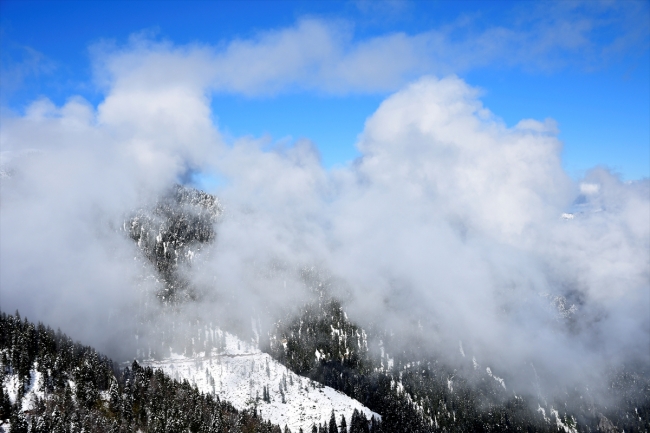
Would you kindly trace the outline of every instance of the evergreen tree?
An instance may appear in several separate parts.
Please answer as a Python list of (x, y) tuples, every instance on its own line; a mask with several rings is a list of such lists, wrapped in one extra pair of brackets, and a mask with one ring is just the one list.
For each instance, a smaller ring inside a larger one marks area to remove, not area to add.
[(346, 420), (344, 415), (342, 414), (339, 428), (339, 432), (342, 433), (347, 433), (347, 425)]
[(10, 418), (11, 428), (11, 433), (28, 433), (28, 425), (25, 416), (17, 407), (13, 412)]
[(332, 410), (331, 417), (330, 417), (328, 433), (339, 433), (338, 430), (335, 417), (334, 410)]
[(359, 411), (355, 409), (352, 415), (350, 425), (350, 433), (369, 433), (370, 429), (367, 418), (366, 418), (364, 413)]
[[(10, 416), (11, 410), (11, 402), (8, 394), (6, 390), (3, 386), (1, 390), (0, 401), (0, 420), (8, 420)], [(4, 377), (4, 374), (0, 377), (0, 381), (3, 381)]]

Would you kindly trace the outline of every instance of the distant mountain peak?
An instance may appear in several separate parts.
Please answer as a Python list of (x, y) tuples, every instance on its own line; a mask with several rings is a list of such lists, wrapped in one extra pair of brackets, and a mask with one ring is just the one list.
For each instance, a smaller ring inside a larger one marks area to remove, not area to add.
[(197, 296), (187, 280), (180, 275), (179, 268), (183, 266), (190, 266), (195, 254), (199, 252), (205, 244), (213, 242), (216, 237), (215, 225), (223, 211), (221, 204), (215, 196), (196, 189), (176, 184), (170, 191), (159, 199), (154, 206), (138, 209), (125, 221), (123, 227), (129, 236), (138, 246), (143, 255), (154, 267), (157, 277), (165, 285), (157, 296), (164, 302), (179, 302), (186, 298), (193, 299)]

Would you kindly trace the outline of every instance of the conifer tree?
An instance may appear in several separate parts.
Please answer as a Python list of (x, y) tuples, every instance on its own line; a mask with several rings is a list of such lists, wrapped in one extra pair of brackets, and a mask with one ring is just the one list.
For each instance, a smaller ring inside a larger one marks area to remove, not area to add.
[(331, 417), (330, 417), (328, 433), (339, 433), (338, 430), (335, 417), (334, 410), (332, 410)]
[(341, 418), (339, 432), (342, 433), (347, 433), (347, 425), (346, 420), (344, 415), (342, 413)]
[[(0, 401), (0, 420), (5, 420), (9, 419), (11, 410), (11, 402), (9, 396), (3, 385), (1, 390)], [(4, 379), (3, 374), (0, 379)], [(4, 362), (3, 365), (7, 365)]]

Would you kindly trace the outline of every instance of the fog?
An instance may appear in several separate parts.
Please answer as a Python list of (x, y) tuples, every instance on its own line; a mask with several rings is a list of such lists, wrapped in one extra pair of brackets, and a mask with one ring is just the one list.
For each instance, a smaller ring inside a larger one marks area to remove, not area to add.
[(362, 156), (348, 166), (327, 170), (321, 166), (316, 145), (303, 138), (288, 147), (250, 136), (227, 141), (221, 135), (210, 108), (214, 66), (203, 48), (177, 49), (168, 45), (142, 45), (104, 55), (96, 63), (106, 96), (96, 108), (77, 96), (58, 107), (46, 99), (33, 102), (23, 114), (3, 113), (0, 140), (2, 155), (0, 266), (0, 308), (60, 328), (74, 338), (121, 357), (132, 343), (124, 339), (139, 323), (143, 307), (157, 311), (155, 279), (145, 277), (153, 272), (120, 226), (135, 209), (148, 206), (189, 173), (222, 180), (208, 192), (217, 194), (224, 208), (215, 242), (202, 250), (187, 275), (203, 293), (202, 303), (181, 306), (180, 310), (212, 321), (250, 323), (251, 314), (269, 321), (282, 312), (309, 299), (298, 270), (311, 266), (338, 281), (330, 288), (343, 302), (350, 319), (362, 325), (381, 323), (408, 345), (417, 338), (424, 352), (437, 353), (451, 363), (473, 357), (519, 388), (531, 386), (531, 367), (560, 382), (591, 383), (612, 367), (635, 361), (650, 365), (650, 188), (648, 179), (626, 183), (604, 167), (596, 167), (579, 180), (571, 179), (562, 168), (562, 146), (554, 120), (523, 119), (511, 128), (481, 104), (479, 92), (457, 76), (421, 76), (394, 93), (359, 128), (358, 148)]

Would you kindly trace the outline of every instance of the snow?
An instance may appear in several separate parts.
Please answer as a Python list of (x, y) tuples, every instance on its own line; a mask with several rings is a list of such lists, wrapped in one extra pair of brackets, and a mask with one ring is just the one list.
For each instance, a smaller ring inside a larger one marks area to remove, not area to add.
[[(552, 407), (550, 409), (550, 416), (555, 417), (556, 423), (558, 430), (562, 429), (567, 433), (577, 433), (577, 429), (565, 424), (562, 420), (560, 416), (558, 411)], [(542, 414), (543, 419), (550, 424), (551, 422), (551, 418), (546, 416), (546, 410), (539, 404), (537, 411)], [(571, 418), (575, 426), (575, 418), (571, 417)]]
[(16, 403), (16, 399), (17, 397), (20, 384), (17, 374), (8, 374), (2, 384), (2, 386), (6, 391), (9, 397), (10, 401), (12, 405)]
[(544, 419), (548, 424), (550, 421), (550, 419), (546, 417), (546, 413), (545, 409), (538, 405), (538, 409), (537, 411), (541, 413)]
[(499, 382), (504, 389), (505, 390), (506, 389), (505, 380), (493, 374), (489, 366), (486, 369), (487, 374), (491, 377), (496, 381)]
[[(30, 371), (30, 381), (26, 388), (20, 403), (20, 407), (22, 411), (25, 411), (33, 409), (37, 398), (43, 399), (45, 395), (43, 388), (43, 374), (37, 371), (38, 364), (35, 362), (32, 369)], [(19, 393), (19, 390), (22, 385), (16, 372), (13, 371), (5, 375), (4, 380), (0, 384), (7, 393), (11, 404), (15, 404)]]
[[(359, 402), (338, 391), (296, 374), (253, 345), (240, 340), (234, 335), (218, 330), (225, 342), (222, 351), (201, 352), (192, 356), (186, 356), (174, 353), (168, 358), (158, 361), (150, 360), (144, 361), (143, 365), (162, 370), (171, 377), (178, 380), (186, 380), (204, 393), (216, 395), (221, 399), (229, 402), (238, 410), (257, 408), (258, 415), (274, 424), (284, 427), (286, 425), (293, 431), (298, 431), (300, 427), (305, 431), (311, 431), (311, 425), (328, 422), (333, 410), (338, 424), (342, 414), (349, 423), (354, 409), (364, 413), (369, 420), (373, 415), (379, 419), (380, 415), (371, 411)], [(263, 400), (266, 387), (270, 397), (268, 403)]]
[[(551, 412), (552, 416), (555, 416), (556, 420), (556, 424), (558, 428), (559, 431), (560, 427), (562, 429), (567, 433), (577, 433), (577, 430), (563, 423), (561, 418), (557, 410), (551, 408)], [(573, 422), (575, 423), (575, 421), (573, 418)]]
[(43, 376), (41, 372), (37, 371), (37, 363), (34, 363), (34, 368), (30, 372), (30, 382), (28, 390), (25, 394), (22, 401), (22, 410), (25, 411), (31, 410), (36, 408), (37, 399), (44, 399), (45, 397)]
[[(7, 393), (10, 401), (12, 405), (17, 403), (21, 411), (29, 411), (35, 409), (37, 401), (45, 399), (45, 392), (43, 374), (38, 371), (38, 363), (35, 361), (29, 373), (29, 382), (25, 388), (21, 400), (17, 402), (19, 391), (22, 385), (16, 371), (11, 371), (5, 375), (4, 379), (0, 384)], [(73, 381), (68, 382), (74, 391), (76, 385)], [(0, 368), (5, 368), (1, 363)], [(9, 424), (0, 425), (1, 427)], [(0, 428), (1, 433), (3, 430)]]

